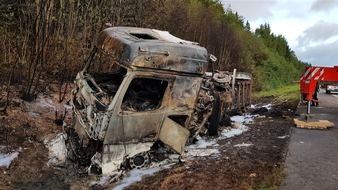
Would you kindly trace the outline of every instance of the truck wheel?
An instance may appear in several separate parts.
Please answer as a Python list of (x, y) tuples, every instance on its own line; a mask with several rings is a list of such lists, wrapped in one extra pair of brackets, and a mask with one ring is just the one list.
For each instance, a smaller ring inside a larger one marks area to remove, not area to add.
[(326, 94), (330, 94), (331, 92), (332, 91), (326, 90)]
[(218, 134), (218, 128), (220, 117), (220, 98), (218, 94), (216, 93), (214, 97), (213, 107), (212, 110), (212, 115), (211, 113), (209, 120), (210, 118), (210, 124), (208, 130), (209, 136), (217, 136)]
[(227, 114), (226, 113), (220, 122), (219, 125), (222, 126), (231, 126), (231, 119), (229, 115)]

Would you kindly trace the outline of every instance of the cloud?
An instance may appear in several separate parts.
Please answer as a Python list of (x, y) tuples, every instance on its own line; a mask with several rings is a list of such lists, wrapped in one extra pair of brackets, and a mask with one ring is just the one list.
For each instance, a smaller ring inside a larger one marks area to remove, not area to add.
[(251, 28), (254, 29), (265, 23), (269, 23), (271, 27), (272, 32), (277, 35), (281, 34), (287, 39), (290, 46), (296, 54), (299, 59), (303, 61), (308, 62), (313, 65), (324, 66), (332, 66), (338, 64), (338, 57), (337, 53), (338, 47), (338, 0), (297, 0), (293, 1), (287, 0), (221, 0), (221, 2), (225, 8), (229, 7), (250, 22)]
[(334, 8), (334, 7), (338, 7), (338, 1), (336, 0), (315, 0), (312, 4), (310, 10), (313, 11), (327, 11)]
[(305, 30), (302, 34), (302, 35), (297, 38), (298, 44), (300, 46), (307, 46), (312, 44), (324, 42), (328, 40), (333, 37), (337, 36), (338, 34), (338, 23), (328, 22), (323, 21), (321, 20)]
[(252, 21), (256, 20), (260, 18), (265, 18), (273, 16), (273, 14), (270, 9), (272, 6), (276, 4), (277, 0), (254, 0), (256, 1), (250, 0), (220, 0), (226, 9), (229, 5), (232, 10), (236, 11), (246, 19)]
[(327, 66), (331, 67), (335, 65), (338, 65), (338, 56), (337, 52), (338, 46), (338, 40), (328, 44), (320, 44), (316, 46), (311, 47), (307, 47), (307, 48), (300, 51), (299, 50), (301, 49), (296, 50), (297, 56), (299, 58), (303, 61), (307, 62), (313, 65), (314, 66)]
[(290, 19), (302, 19), (306, 17), (309, 17), (308, 11), (310, 7), (310, 4), (305, 2), (305, 1), (300, 0), (296, 0), (294, 1), (281, 1), (279, 6), (275, 9), (284, 9), (288, 10), (288, 15), (285, 15), (285, 18)]

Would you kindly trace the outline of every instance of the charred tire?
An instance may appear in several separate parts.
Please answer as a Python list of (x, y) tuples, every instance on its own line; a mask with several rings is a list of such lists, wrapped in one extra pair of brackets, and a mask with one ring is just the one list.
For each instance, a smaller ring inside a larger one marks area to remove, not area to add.
[(231, 126), (231, 119), (229, 115), (227, 114), (226, 113), (220, 122), (219, 125), (222, 126)]
[(141, 152), (143, 153), (140, 153), (136, 155), (131, 158), (129, 158), (129, 164), (130, 168), (136, 168), (138, 169), (149, 166), (151, 162), (151, 158), (149, 154), (150, 153), (145, 152)]
[(208, 130), (209, 136), (217, 136), (218, 134), (218, 129), (220, 118), (220, 109), (221, 111), (220, 104), (220, 99), (219, 94), (215, 93), (214, 98), (213, 106), (212, 111), (212, 115), (211, 113), (209, 120), (210, 118), (210, 124)]

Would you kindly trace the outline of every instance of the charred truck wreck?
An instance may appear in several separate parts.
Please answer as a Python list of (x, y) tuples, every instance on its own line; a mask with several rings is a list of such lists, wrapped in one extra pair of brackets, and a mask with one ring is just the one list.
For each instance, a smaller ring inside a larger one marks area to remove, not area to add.
[(122, 169), (140, 168), (148, 165), (152, 162), (163, 160), (169, 151), (182, 154), (186, 143), (201, 133), (207, 133), (211, 135), (217, 135), (217, 129), (221, 119), (231, 110), (242, 108), (250, 103), (251, 77), (244, 73), (244, 77), (236, 73), (220, 72), (215, 74), (206, 72), (208, 66), (209, 56), (206, 49), (194, 43), (177, 38), (164, 31), (150, 29), (126, 27), (112, 27), (104, 30), (100, 33), (96, 41), (95, 46), (75, 80), (75, 88), (72, 92), (72, 102), (74, 114), (74, 124), (72, 128), (78, 138), (68, 141), (74, 157), (91, 159), (91, 164), (101, 168), (103, 174)]

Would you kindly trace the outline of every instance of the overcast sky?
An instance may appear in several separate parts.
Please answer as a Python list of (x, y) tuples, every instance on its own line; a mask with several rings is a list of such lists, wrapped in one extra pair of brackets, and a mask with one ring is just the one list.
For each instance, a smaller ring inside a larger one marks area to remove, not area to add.
[(327, 66), (331, 67), (338, 64), (338, 0), (221, 0), (221, 1), (226, 9), (229, 5), (232, 10), (237, 11), (239, 15), (243, 16), (245, 20), (249, 21), (252, 30), (256, 29), (262, 24), (269, 23), (273, 33), (277, 35), (281, 34), (287, 39), (290, 47), (296, 54), (299, 59), (315, 66)]

